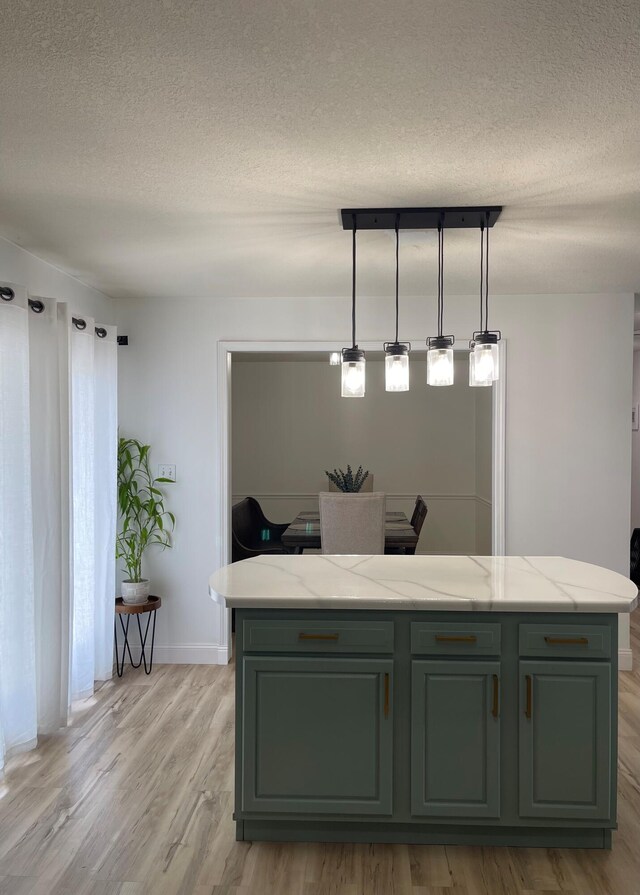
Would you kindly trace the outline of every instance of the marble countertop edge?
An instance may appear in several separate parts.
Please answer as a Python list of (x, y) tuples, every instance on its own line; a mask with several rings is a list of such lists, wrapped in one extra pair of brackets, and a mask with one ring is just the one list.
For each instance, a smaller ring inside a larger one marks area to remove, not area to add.
[(474, 612), (538, 612), (629, 613), (638, 606), (637, 587), (622, 574), (592, 564), (557, 556), (535, 557), (512, 556), (332, 556), (310, 554), (262, 556), (225, 566), (210, 577), (210, 595), (216, 602), (229, 608), (443, 611)]

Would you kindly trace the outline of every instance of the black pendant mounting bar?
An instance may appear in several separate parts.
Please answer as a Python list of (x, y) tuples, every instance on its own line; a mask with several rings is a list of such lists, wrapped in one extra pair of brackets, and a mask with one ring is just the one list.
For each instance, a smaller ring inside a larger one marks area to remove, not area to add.
[(469, 206), (463, 207), (364, 208), (356, 209), (341, 209), (341, 216), (343, 229), (352, 231), (355, 219), (357, 230), (395, 230), (396, 222), (400, 230), (420, 230), (437, 229), (439, 224), (448, 229), (479, 229), (482, 223), (487, 227), (493, 227), (501, 214), (502, 206)]

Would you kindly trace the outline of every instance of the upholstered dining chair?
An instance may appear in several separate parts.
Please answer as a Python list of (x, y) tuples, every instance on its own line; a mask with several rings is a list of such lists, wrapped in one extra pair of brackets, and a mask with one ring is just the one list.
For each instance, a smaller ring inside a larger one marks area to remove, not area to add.
[(386, 497), (383, 492), (344, 494), (321, 492), (319, 496), (321, 544), (323, 554), (384, 554)]

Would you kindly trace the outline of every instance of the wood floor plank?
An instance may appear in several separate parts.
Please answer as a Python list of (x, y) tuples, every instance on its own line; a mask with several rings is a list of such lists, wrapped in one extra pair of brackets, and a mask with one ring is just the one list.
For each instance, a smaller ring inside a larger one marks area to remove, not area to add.
[(16, 877), (9, 876), (0, 881), (0, 895), (144, 895), (143, 886), (137, 883), (124, 883), (95, 880), (87, 877), (81, 878), (68, 878), (53, 885), (50, 880), (30, 876)]
[(410, 863), (411, 881), (413, 887), (430, 888), (438, 887), (445, 889), (454, 885), (453, 874), (450, 866), (446, 846), (425, 846), (413, 845), (408, 847), (408, 854)]
[[(640, 825), (640, 671), (620, 674), (619, 823), (612, 851), (350, 844), (346, 843), (237, 843), (233, 818), (234, 666), (155, 666), (151, 677), (128, 669), (122, 679), (103, 683), (92, 698), (76, 706), (70, 727), (43, 739), (38, 750), (11, 758), (0, 786), (0, 895), (579, 895), (640, 895), (640, 850), (635, 842)], [(640, 624), (632, 624), (633, 641), (640, 650)]]
[(524, 848), (513, 848), (509, 850), (511, 860), (523, 887), (523, 891), (547, 891), (562, 892), (571, 891), (572, 882), (568, 879), (567, 870), (558, 859), (558, 853), (552, 849)]

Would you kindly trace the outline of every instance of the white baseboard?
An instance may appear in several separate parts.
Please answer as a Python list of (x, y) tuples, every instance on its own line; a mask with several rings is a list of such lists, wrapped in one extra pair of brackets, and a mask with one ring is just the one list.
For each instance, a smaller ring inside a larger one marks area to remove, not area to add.
[(631, 671), (633, 666), (632, 651), (630, 648), (620, 648), (618, 651), (618, 663), (620, 671)]
[(201, 664), (224, 665), (229, 663), (229, 648), (208, 644), (195, 644), (165, 645), (155, 644), (154, 651), (154, 664)]

